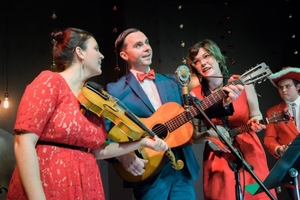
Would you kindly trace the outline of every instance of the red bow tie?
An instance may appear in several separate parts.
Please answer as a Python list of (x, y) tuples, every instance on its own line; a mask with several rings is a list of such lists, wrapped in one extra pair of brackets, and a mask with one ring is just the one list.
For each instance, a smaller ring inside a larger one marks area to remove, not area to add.
[(143, 80), (147, 78), (153, 80), (155, 79), (155, 74), (153, 69), (151, 69), (148, 73), (144, 74), (146, 73), (137, 73), (137, 77), (140, 82), (145, 81)]

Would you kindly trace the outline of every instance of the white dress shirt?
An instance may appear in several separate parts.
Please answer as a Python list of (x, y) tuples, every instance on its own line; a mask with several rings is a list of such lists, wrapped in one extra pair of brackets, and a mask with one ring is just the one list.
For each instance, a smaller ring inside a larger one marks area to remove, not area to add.
[[(288, 104), (288, 108), (290, 113), (291, 114), (293, 115), (292, 107), (291, 104), (294, 103), (297, 105), (295, 106), (296, 112), (296, 118), (295, 119), (297, 126), (298, 131), (300, 134), (300, 96), (293, 102), (287, 102), (289, 101), (285, 102)], [(294, 117), (295, 117), (295, 116), (292, 116)]]
[[(131, 69), (129, 70), (133, 73), (137, 80), (140, 84), (150, 101), (153, 106), (155, 109), (156, 110), (162, 105), (160, 97), (158, 93), (157, 87), (156, 86), (153, 80), (147, 79), (147, 78), (142, 82), (139, 81), (137, 77), (137, 73), (141, 73), (142, 72), (135, 70)], [(149, 66), (145, 73), (148, 73), (150, 71), (150, 67)]]

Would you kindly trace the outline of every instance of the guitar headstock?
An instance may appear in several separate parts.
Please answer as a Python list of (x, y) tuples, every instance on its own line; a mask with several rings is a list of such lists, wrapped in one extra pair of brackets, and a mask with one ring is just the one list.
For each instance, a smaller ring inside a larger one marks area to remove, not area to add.
[(290, 114), (288, 110), (289, 109), (286, 109), (282, 110), (282, 111), (278, 113), (274, 112), (273, 115), (268, 118), (268, 123), (274, 123), (283, 122), (287, 123), (288, 121), (293, 120), (293, 118)]
[(272, 74), (272, 72), (267, 65), (263, 62), (263, 63), (256, 65), (255, 67), (248, 70), (243, 74), (239, 77), (239, 82), (240, 80), (243, 85), (248, 85), (254, 83), (260, 83), (265, 80), (266, 80), (268, 76)]

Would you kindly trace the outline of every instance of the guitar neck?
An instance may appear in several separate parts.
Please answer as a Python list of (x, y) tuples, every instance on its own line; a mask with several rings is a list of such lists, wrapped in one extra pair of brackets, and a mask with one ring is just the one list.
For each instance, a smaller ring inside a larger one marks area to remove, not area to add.
[[(251, 131), (251, 126), (250, 124), (247, 124), (240, 126), (236, 128), (230, 129), (229, 132), (230, 136), (233, 137), (234, 137), (242, 133)], [(270, 123), (269, 122), (267, 118), (259, 120), (259, 123), (262, 124), (266, 125)]]
[(181, 126), (186, 123), (191, 119), (199, 114), (199, 112), (195, 106), (191, 106), (187, 109), (189, 109), (189, 113), (188, 111), (184, 111), (175, 117), (166, 122), (165, 123), (169, 132), (172, 132)]
[[(198, 110), (196, 105), (193, 105), (189, 107), (189, 112), (185, 111), (165, 123), (165, 125), (169, 128), (167, 129), (171, 132), (175, 130), (199, 114), (201, 114), (202, 113)], [(200, 102), (201, 106), (202, 109), (205, 110), (224, 98), (227, 97), (227, 93), (221, 89), (220, 89), (215, 92), (211, 94), (205, 98)], [(243, 86), (243, 82), (239, 79), (237, 79), (233, 81), (229, 84), (237, 85), (235, 84), (242, 84)]]
[[(201, 106), (203, 110), (205, 110), (213, 105), (224, 98), (227, 97), (227, 92), (226, 92), (221, 89), (220, 89), (215, 92), (211, 94), (205, 98), (201, 101)], [(235, 85), (239, 84), (243, 85), (243, 82), (239, 79), (237, 79), (233, 81), (229, 84)]]

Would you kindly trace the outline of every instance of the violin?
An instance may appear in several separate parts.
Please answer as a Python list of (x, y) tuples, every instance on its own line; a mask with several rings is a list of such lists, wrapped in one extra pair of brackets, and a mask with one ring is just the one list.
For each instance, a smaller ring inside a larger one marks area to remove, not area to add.
[[(155, 137), (156, 134), (151, 130), (136, 116), (124, 105), (121, 101), (107, 93), (102, 86), (94, 82), (88, 81), (90, 82), (85, 83), (81, 91), (78, 96), (78, 99), (84, 109), (80, 110), (83, 112), (90, 111), (100, 117), (104, 117), (108, 119), (115, 124), (110, 131), (108, 135), (109, 138), (117, 142), (123, 142), (128, 141), (128, 137), (131, 140), (139, 140), (144, 137), (148, 136)], [(169, 148), (166, 153), (166, 154), (171, 160), (172, 165), (175, 169), (179, 170), (183, 168), (184, 164), (181, 160), (176, 160), (173, 152)]]
[(115, 124), (113, 132), (112, 130), (110, 135), (111, 139), (116, 141), (120, 141), (120, 132), (133, 140), (136, 140), (141, 138), (147, 136), (147, 133), (154, 138), (155, 134), (151, 132), (153, 131), (148, 131), (138, 118), (120, 101), (117, 98), (113, 97), (106, 92), (102, 86), (94, 82), (87, 82), (83, 87), (78, 97), (82, 107), (84, 107), (84, 111), (90, 111), (100, 117), (104, 117), (108, 119)]

